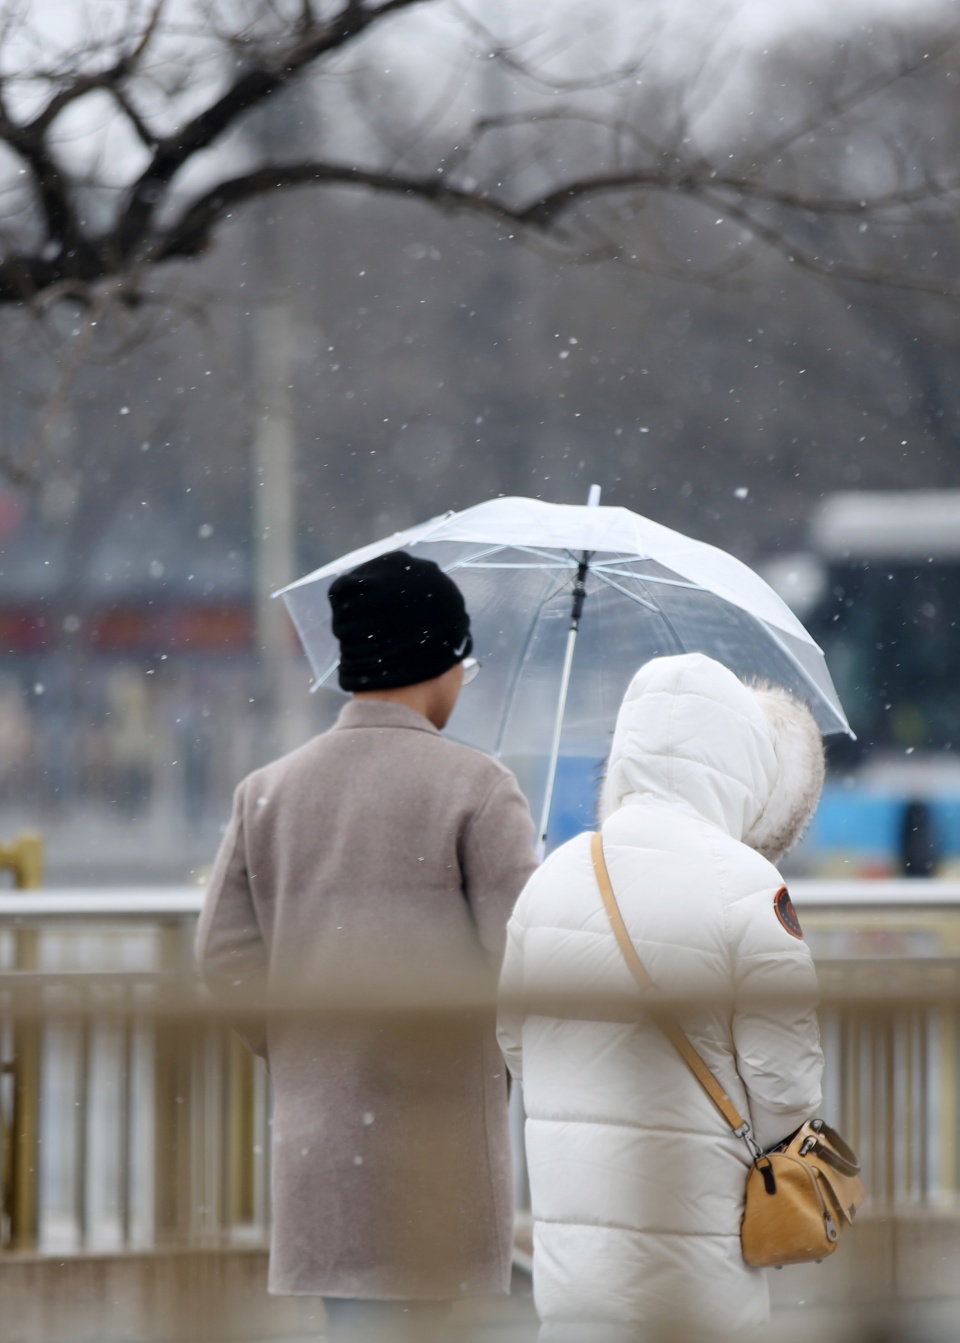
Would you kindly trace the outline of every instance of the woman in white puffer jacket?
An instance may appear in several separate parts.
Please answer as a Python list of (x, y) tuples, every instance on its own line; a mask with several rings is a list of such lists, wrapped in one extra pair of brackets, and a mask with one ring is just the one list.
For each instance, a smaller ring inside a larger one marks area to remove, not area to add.
[[(557, 849), (530, 879), (512, 915), (502, 976), (499, 1038), (512, 1073), (523, 1085), (534, 1230), (534, 1290), (543, 1343), (580, 1339), (596, 1343), (642, 1336), (644, 1326), (674, 1323), (731, 1334), (763, 1323), (770, 1312), (765, 1274), (744, 1264), (738, 1236), (750, 1157), (658, 1027), (635, 1007), (639, 992), (626, 966), (601, 901), (586, 834)], [(609, 874), (631, 939), (655, 985), (665, 995), (692, 1000), (676, 1015), (765, 1149), (789, 1135), (820, 1106), (822, 1069), (812, 960), (774, 861), (796, 841), (816, 807), (823, 781), (822, 740), (809, 710), (780, 689), (747, 687), (717, 661), (693, 654), (651, 660), (635, 675), (619, 712), (601, 802), (602, 834)], [(575, 1005), (612, 991), (624, 998), (623, 1011), (595, 1013)]]

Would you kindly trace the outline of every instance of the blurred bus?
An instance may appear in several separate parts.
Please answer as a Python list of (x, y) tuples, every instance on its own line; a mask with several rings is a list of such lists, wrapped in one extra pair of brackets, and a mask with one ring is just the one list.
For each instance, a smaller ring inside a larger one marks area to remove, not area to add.
[(827, 496), (810, 520), (808, 552), (778, 559), (764, 568), (765, 577), (791, 605), (822, 648), (857, 739), (830, 738), (828, 782), (821, 805), (797, 862), (810, 875), (888, 876), (902, 873), (960, 875), (960, 490), (890, 492), (842, 492)]

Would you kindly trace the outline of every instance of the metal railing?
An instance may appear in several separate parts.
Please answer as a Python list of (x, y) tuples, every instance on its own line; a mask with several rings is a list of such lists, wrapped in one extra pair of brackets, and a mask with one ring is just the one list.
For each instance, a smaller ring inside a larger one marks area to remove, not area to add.
[[(190, 979), (191, 942), (203, 891), (180, 888), (97, 892), (24, 889), (0, 893), (0, 1166), (3, 1194), (0, 1248), (51, 1252), (264, 1243), (270, 1222), (269, 1167), (270, 1095), (265, 1069), (209, 1009)], [(824, 985), (825, 1113), (859, 1149), (873, 1202), (889, 1206), (952, 1206), (960, 1194), (956, 1131), (960, 1104), (960, 886), (918, 882), (867, 884), (794, 883), (793, 894)]]
[[(9, 1121), (5, 1124), (0, 1114), (0, 1136), (4, 1139), (0, 1153), (0, 1210), (9, 1229), (10, 1242), (14, 1249), (30, 1248), (36, 1243), (38, 1224), (39, 1112), (41, 1042), (37, 1023), (12, 1019), (8, 1031), (9, 1061), (0, 1047), (0, 1069), (10, 1080)], [(0, 846), (0, 868), (11, 871), (14, 884), (20, 891), (40, 888), (43, 872), (43, 855), (40, 836), (29, 831), (10, 844)], [(38, 931), (24, 926), (13, 935), (12, 957), (15, 970), (25, 974), (37, 968)]]
[(913, 879), (878, 882), (797, 882), (790, 887), (818, 967), (826, 1005), (821, 1013), (825, 1061), (825, 1109), (860, 1153), (873, 1204), (954, 1206), (960, 1196), (960, 1170), (957, 1159), (957, 1124), (960, 1112), (960, 884)]
[[(269, 1093), (265, 1071), (225, 1023), (204, 1014), (198, 993), (196, 1018), (190, 1017), (192, 935), (203, 892), (181, 888), (98, 893), (78, 891), (22, 891), (0, 894), (0, 1055), (5, 1063), (0, 1089), (0, 1170), (3, 1192), (0, 1248), (57, 1252), (264, 1241), (269, 1227), (268, 1129)], [(167, 1012), (172, 993), (183, 1011)]]

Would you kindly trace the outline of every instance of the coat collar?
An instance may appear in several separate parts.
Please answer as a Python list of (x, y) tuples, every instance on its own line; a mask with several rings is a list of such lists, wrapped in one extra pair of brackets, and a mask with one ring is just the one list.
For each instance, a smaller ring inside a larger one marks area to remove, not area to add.
[(340, 712), (335, 728), (353, 729), (358, 728), (400, 728), (424, 731), (439, 736), (439, 731), (424, 715), (404, 705), (382, 700), (365, 700), (351, 699)]

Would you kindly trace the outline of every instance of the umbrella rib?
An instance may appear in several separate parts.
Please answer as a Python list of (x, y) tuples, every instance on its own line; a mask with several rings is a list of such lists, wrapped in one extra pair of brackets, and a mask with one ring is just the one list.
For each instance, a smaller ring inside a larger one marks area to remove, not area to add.
[[(592, 571), (596, 577), (625, 596), (655, 613), (664, 621), (680, 652), (685, 651), (685, 646), (667, 614), (652, 600), (646, 601), (634, 594), (612, 579), (607, 572), (595, 567)], [(799, 675), (804, 686), (817, 692), (820, 688), (812, 684), (810, 678), (803, 667), (768, 622), (761, 622), (766, 633), (780, 650), (784, 657)], [(691, 588), (695, 590), (708, 591), (696, 585), (673, 583), (668, 580), (642, 578), (638, 575), (631, 575), (636, 582), (660, 582), (667, 586)], [(835, 718), (840, 718), (836, 711), (836, 706), (820, 691), (821, 697), (833, 713)], [(851, 732), (844, 715), (842, 720), (846, 731)]]
[[(489, 546), (484, 550), (478, 552), (470, 557), (456, 560), (445, 572), (449, 573), (462, 568), (468, 568), (476, 565), (478, 560), (485, 560), (488, 556), (495, 555), (506, 548), (501, 542)], [(477, 567), (499, 567), (497, 566), (487, 566), (477, 565)]]
[(607, 585), (616, 590), (629, 599), (658, 615), (663, 615), (661, 608), (651, 599), (646, 599), (631, 592), (620, 584), (616, 582), (605, 573), (594, 568), (591, 572), (599, 579)]
[[(608, 585), (660, 617), (674, 641), (678, 652), (682, 653), (686, 651), (685, 646), (669, 617), (662, 608), (654, 602), (651, 598), (645, 601), (621, 586), (604, 573), (600, 571), (594, 570), (595, 576)], [(635, 581), (645, 581), (636, 576)]]
[[(499, 542), (468, 557), (456, 560), (445, 572), (450, 573), (460, 569), (536, 569), (541, 570), (546, 567), (568, 569), (575, 566), (576, 561), (571, 558), (566, 561), (554, 553), (545, 552), (535, 548), (510, 542)], [(494, 556), (505, 550), (511, 550), (534, 557), (538, 563), (528, 564), (511, 562), (493, 563), (486, 562), (490, 556)]]
[(657, 576), (607, 568), (601, 563), (597, 565), (591, 566), (594, 572), (607, 574), (634, 579), (647, 583), (698, 591), (711, 591), (702, 585), (689, 580), (675, 579), (669, 579)]
[[(791, 665), (799, 675), (804, 686), (808, 691), (812, 690), (828, 708), (836, 719), (843, 724), (840, 728), (832, 731), (844, 731), (853, 741), (858, 740), (850, 727), (838, 698), (836, 704), (831, 700), (824, 690), (815, 683), (797, 658), (783, 642), (776, 629), (765, 619), (761, 623), (765, 631)], [(813, 711), (815, 700), (807, 699), (808, 707)], [(822, 658), (823, 652), (814, 641), (813, 646)]]
[[(474, 564), (478, 567), (501, 568), (542, 568), (546, 567), (561, 568), (576, 567), (577, 562), (569, 553), (566, 560), (555, 552), (547, 552), (514, 543), (499, 543), (486, 551), (457, 563), (457, 567), (469, 567)], [(510, 550), (533, 557), (538, 563), (531, 565), (506, 562), (502, 564), (477, 564), (477, 560), (485, 560), (488, 555), (492, 555), (505, 550)]]
[(497, 563), (465, 561), (456, 565), (456, 568), (483, 570), (524, 570), (547, 571), (553, 569), (568, 572), (577, 567), (572, 564), (559, 563), (555, 561), (549, 563), (542, 561), (535, 563), (502, 562)]
[[(558, 562), (558, 555), (556, 549), (544, 549), (534, 546), (520, 544), (516, 544), (509, 547), (523, 554), (527, 554), (549, 562), (555, 566)], [(567, 550), (567, 554), (571, 562), (575, 565), (577, 562)]]
[(338, 658), (327, 667), (322, 676), (316, 676), (313, 683), (310, 687), (310, 694), (314, 693), (326, 684), (327, 680), (340, 665), (340, 659)]
[(504, 707), (494, 752), (494, 757), (499, 758), (502, 750), (507, 725), (515, 693), (526, 662), (527, 657), (541, 618), (547, 605), (565, 589), (565, 583), (556, 586), (541, 602), (534, 618), (531, 622), (514, 672), (504, 699)]

